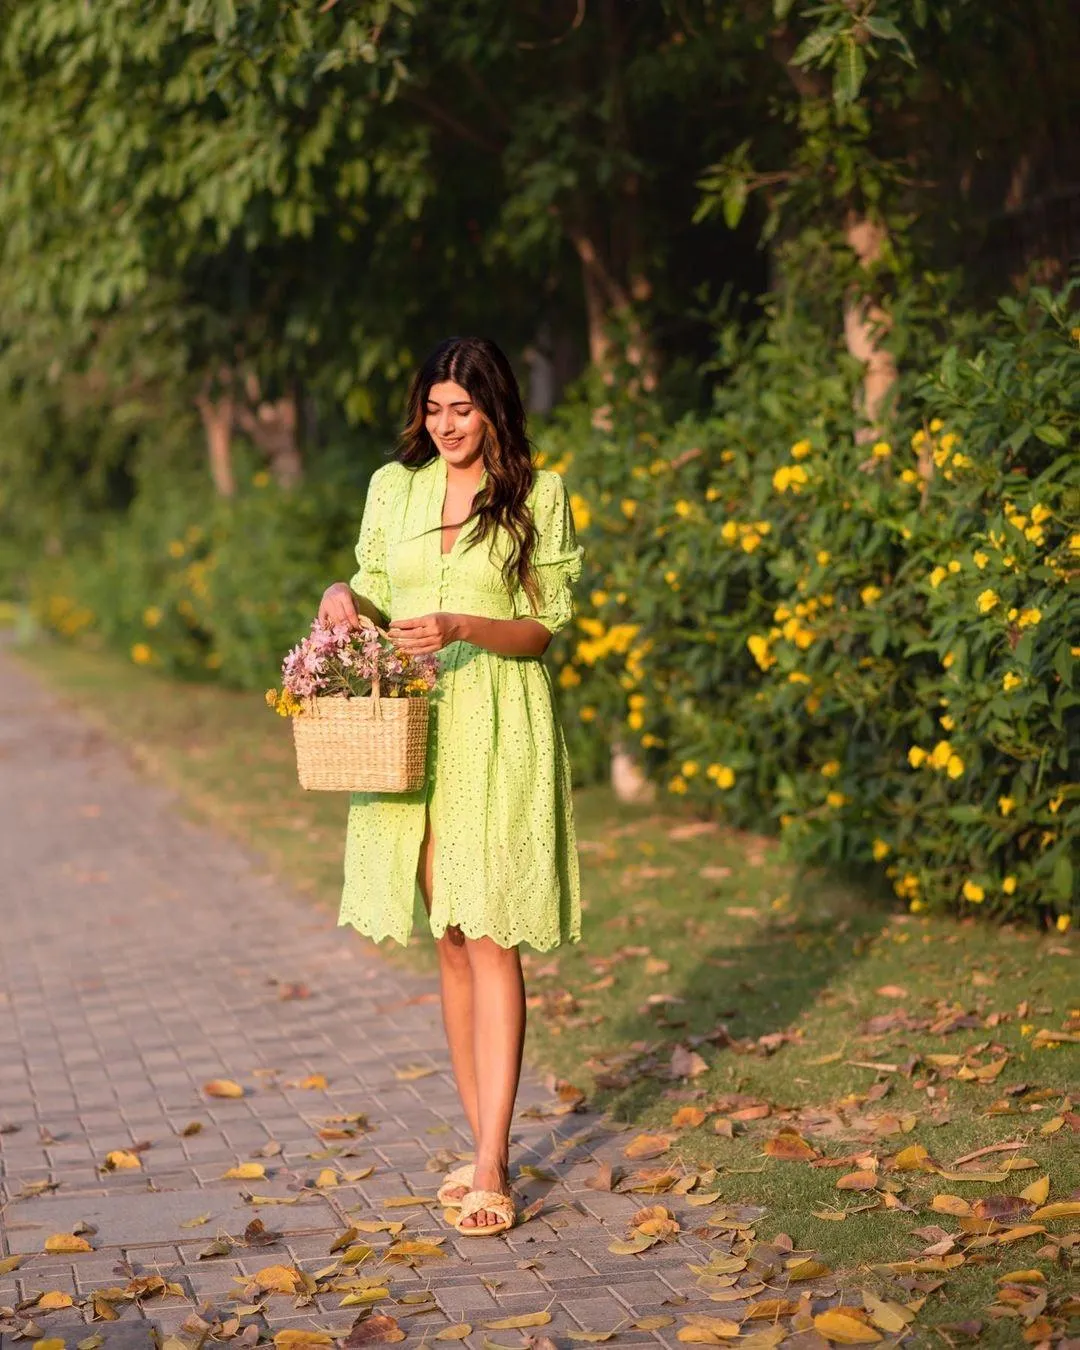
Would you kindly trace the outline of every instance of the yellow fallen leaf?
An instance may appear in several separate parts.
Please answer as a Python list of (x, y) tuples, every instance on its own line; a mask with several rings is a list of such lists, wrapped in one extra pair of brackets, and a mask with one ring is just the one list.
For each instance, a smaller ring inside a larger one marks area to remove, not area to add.
[(779, 1318), (790, 1316), (799, 1310), (799, 1302), (783, 1298), (776, 1297), (749, 1302), (745, 1315), (747, 1320), (766, 1320), (775, 1323)]
[(672, 1325), (675, 1319), (670, 1315), (657, 1314), (642, 1317), (632, 1323), (630, 1329), (648, 1331), (660, 1329)]
[(688, 1105), (681, 1107), (673, 1113), (671, 1123), (674, 1128), (697, 1127), (704, 1123), (706, 1112), (699, 1107)]
[(949, 1194), (938, 1194), (933, 1197), (931, 1208), (935, 1211), (961, 1217), (970, 1216), (972, 1212), (971, 1205), (961, 1197)]
[(879, 1178), (875, 1172), (867, 1170), (859, 1170), (840, 1177), (835, 1184), (838, 1189), (862, 1191), (876, 1189)]
[(1040, 1207), (1030, 1216), (1032, 1220), (1043, 1220), (1063, 1218), (1073, 1218), (1080, 1217), (1080, 1201), (1062, 1201)]
[(74, 1301), (71, 1295), (59, 1290), (52, 1290), (41, 1294), (35, 1306), (37, 1309), (46, 1310), (64, 1308), (72, 1306)]
[(575, 1342), (592, 1343), (600, 1343), (612, 1339), (618, 1332), (614, 1329), (609, 1331), (572, 1330), (564, 1333), (567, 1339)]
[(677, 1339), (686, 1343), (719, 1343), (723, 1340), (740, 1336), (740, 1326), (737, 1322), (724, 1318), (701, 1314), (692, 1316), (688, 1321), (677, 1333)]
[(359, 1264), (373, 1254), (374, 1249), (366, 1244), (354, 1244), (345, 1249), (340, 1258), (341, 1263), (346, 1266)]
[(205, 1224), (211, 1219), (211, 1212), (206, 1212), (187, 1220), (181, 1221), (179, 1225), (182, 1228), (194, 1228)]
[(1039, 1166), (1038, 1162), (1032, 1159), (1024, 1157), (1011, 1157), (1003, 1160), (1000, 1165), (1000, 1170), (1007, 1173), (1020, 1170), (1029, 1170), (1037, 1168)]
[(783, 1129), (764, 1143), (763, 1152), (768, 1156), (787, 1161), (807, 1161), (818, 1157), (817, 1151), (794, 1130)]
[(138, 1154), (130, 1150), (111, 1150), (106, 1155), (104, 1165), (105, 1170), (137, 1169), (142, 1167), (141, 1159)]
[(302, 1282), (302, 1275), (297, 1269), (279, 1264), (265, 1266), (250, 1277), (258, 1288), (269, 1292), (294, 1293)]
[(1065, 1121), (1063, 1116), (1056, 1116), (1047, 1120), (1041, 1127), (1039, 1133), (1045, 1136), (1053, 1134), (1059, 1131), (1064, 1126)]
[(838, 1210), (811, 1210), (812, 1216), (821, 1220), (833, 1222), (840, 1222), (845, 1220), (847, 1216), (846, 1211)]
[(305, 1328), (290, 1328), (277, 1331), (274, 1335), (273, 1342), (277, 1350), (306, 1350), (310, 1347), (328, 1346), (334, 1343), (333, 1337), (328, 1332)]
[(434, 1067), (422, 1065), (408, 1065), (395, 1070), (395, 1078), (400, 1081), (414, 1081), (433, 1074), (437, 1071)]
[(385, 1198), (378, 1201), (379, 1208), (392, 1207), (406, 1207), (420, 1205), (429, 1205), (437, 1202), (437, 1197), (433, 1195), (418, 1195), (410, 1194)]
[(44, 1244), (44, 1251), (52, 1253), (70, 1253), (83, 1252), (92, 1250), (91, 1244), (83, 1237), (66, 1233), (58, 1233), (47, 1238)]
[(932, 1172), (937, 1170), (935, 1165), (931, 1162), (928, 1151), (923, 1145), (915, 1144), (907, 1147), (896, 1154), (892, 1160), (892, 1169), (900, 1171), (923, 1171)]
[(18, 1268), (24, 1259), (23, 1255), (18, 1255), (0, 1259), (0, 1275), (6, 1274), (11, 1272)]
[(326, 1090), (328, 1087), (328, 1081), (325, 1075), (318, 1073), (314, 1073), (297, 1083), (298, 1089), (311, 1090)]
[(974, 1182), (994, 1184), (1007, 1180), (1007, 1174), (1001, 1171), (987, 1172), (970, 1172), (941, 1170), (937, 1173), (942, 1179), (954, 1182)]
[(65, 1340), (60, 1337), (45, 1337), (34, 1341), (32, 1344), (32, 1350), (65, 1350)]
[(444, 1258), (446, 1254), (435, 1241), (407, 1240), (401, 1240), (392, 1243), (386, 1252), (384, 1259), (388, 1260), (414, 1258)]
[(1020, 1241), (1032, 1236), (1047, 1232), (1045, 1225), (1030, 1223), (1013, 1227), (997, 1235), (995, 1240), (998, 1245), (1006, 1245), (1016, 1241)]
[(672, 1140), (666, 1136), (657, 1134), (640, 1134), (628, 1143), (624, 1149), (624, 1156), (634, 1159), (641, 1160), (653, 1158), (669, 1150)]
[(1033, 1048), (1041, 1048), (1047, 1044), (1068, 1043), (1080, 1043), (1080, 1032), (1057, 1031), (1052, 1029), (1041, 1028), (1037, 1030), (1030, 1043)]
[(389, 1289), (384, 1286), (373, 1286), (358, 1292), (347, 1294), (338, 1306), (343, 1307), (355, 1306), (378, 1301), (389, 1297)]
[(1041, 1270), (1034, 1268), (1012, 1271), (997, 1277), (996, 1282), (1000, 1284), (1012, 1283), (1023, 1284), (1045, 1283), (1045, 1275)]
[(223, 1179), (236, 1179), (241, 1180), (264, 1179), (266, 1175), (264, 1164), (253, 1162), (245, 1162), (229, 1169), (222, 1175)]
[(694, 1194), (688, 1194), (685, 1198), (687, 1203), (691, 1205), (700, 1207), (715, 1203), (720, 1197), (721, 1191), (711, 1191), (709, 1192), (701, 1192)]
[(434, 1340), (463, 1340), (473, 1332), (471, 1324), (463, 1322), (444, 1327), (434, 1335)]
[(204, 1084), (203, 1090), (206, 1095), (219, 1098), (239, 1098), (244, 1096), (244, 1088), (233, 1080), (223, 1079), (215, 1079)]
[(1020, 1197), (1038, 1206), (1044, 1205), (1048, 1197), (1050, 1176), (1047, 1174), (1032, 1182), (1020, 1192)]
[(805, 1258), (795, 1260), (787, 1269), (788, 1280), (795, 1282), (820, 1278), (832, 1273), (829, 1266), (818, 1260)]
[(903, 1305), (879, 1297), (864, 1289), (862, 1293), (864, 1307), (870, 1320), (878, 1329), (888, 1332), (903, 1332), (914, 1318), (915, 1313)]
[(881, 1342), (882, 1337), (871, 1325), (849, 1312), (838, 1309), (829, 1309), (813, 1317), (814, 1328), (829, 1341), (840, 1344), (860, 1344)]
[(400, 1221), (374, 1220), (355, 1220), (352, 1226), (356, 1228), (358, 1232), (369, 1233), (389, 1232), (393, 1235), (400, 1233), (405, 1227), (404, 1223)]
[(335, 1186), (339, 1184), (340, 1179), (337, 1172), (332, 1168), (322, 1168), (315, 1179), (315, 1186), (318, 1188), (326, 1188)]
[(639, 1253), (654, 1245), (658, 1238), (640, 1233), (629, 1239), (616, 1239), (608, 1245), (608, 1252), (619, 1255), (630, 1255)]
[(483, 1327), (487, 1329), (500, 1330), (517, 1329), (548, 1324), (553, 1319), (550, 1311), (542, 1310), (536, 1312), (516, 1315), (482, 1323)]

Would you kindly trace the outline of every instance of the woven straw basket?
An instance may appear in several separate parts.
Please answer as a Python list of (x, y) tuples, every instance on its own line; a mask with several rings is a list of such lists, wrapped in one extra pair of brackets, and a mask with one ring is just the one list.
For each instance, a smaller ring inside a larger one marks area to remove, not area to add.
[[(419, 789), (425, 782), (430, 704), (426, 696), (381, 697), (380, 682), (375, 679), (370, 696), (313, 696), (304, 700), (304, 711), (291, 718), (300, 786), (309, 790), (364, 792), (409, 792)], [(359, 615), (362, 628), (377, 627), (366, 615)]]
[(300, 786), (309, 790), (368, 792), (409, 792), (420, 788), (425, 781), (429, 704), (426, 696), (380, 697), (377, 683), (369, 697), (319, 696), (306, 699), (304, 711), (291, 718)]

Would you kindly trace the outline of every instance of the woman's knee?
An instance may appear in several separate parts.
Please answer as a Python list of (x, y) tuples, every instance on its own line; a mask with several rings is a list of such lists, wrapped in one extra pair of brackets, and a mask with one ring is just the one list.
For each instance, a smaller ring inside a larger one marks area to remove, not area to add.
[(465, 969), (469, 968), (469, 956), (466, 944), (467, 940), (459, 928), (455, 926), (447, 926), (442, 935), (434, 940), (439, 960), (450, 967)]
[(470, 961), (476, 966), (496, 967), (501, 966), (512, 967), (518, 964), (519, 959), (517, 946), (503, 947), (487, 936), (475, 938), (466, 938), (465, 941)]

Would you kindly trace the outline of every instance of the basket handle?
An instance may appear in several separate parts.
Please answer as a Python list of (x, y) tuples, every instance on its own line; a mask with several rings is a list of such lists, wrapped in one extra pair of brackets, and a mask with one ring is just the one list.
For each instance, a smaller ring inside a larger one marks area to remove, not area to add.
[[(381, 699), (381, 683), (377, 671), (372, 681), (372, 718), (382, 720)], [(388, 637), (386, 631), (381, 628), (364, 613), (358, 613), (360, 628), (365, 629), (374, 629), (380, 636)]]

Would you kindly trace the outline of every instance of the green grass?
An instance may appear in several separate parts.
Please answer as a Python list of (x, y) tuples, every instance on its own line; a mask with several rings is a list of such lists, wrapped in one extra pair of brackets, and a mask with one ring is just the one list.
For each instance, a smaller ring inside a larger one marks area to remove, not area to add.
[[(788, 1233), (798, 1249), (812, 1249), (852, 1286), (899, 1290), (866, 1267), (911, 1257), (927, 1244), (912, 1232), (931, 1223), (956, 1234), (959, 1220), (928, 1208), (936, 1191), (969, 1199), (1019, 1189), (1047, 1173), (1052, 1202), (1080, 1193), (1080, 1150), (1072, 1124), (1042, 1135), (1042, 1125), (1080, 1106), (1080, 1045), (1036, 1048), (1038, 1030), (1080, 1026), (1075, 935), (898, 914), (879, 880), (790, 867), (767, 838), (701, 824), (679, 807), (627, 808), (596, 788), (576, 798), (585, 906), (583, 943), (525, 957), (530, 999), (529, 1058), (585, 1092), (588, 1102), (639, 1129), (676, 1135), (669, 1152), (638, 1167), (719, 1168), (723, 1201), (765, 1205), (759, 1237)], [(43, 644), (21, 653), (28, 665), (127, 745), (144, 768), (176, 789), (188, 810), (241, 839), (318, 906), (337, 912), (345, 799), (297, 789), (288, 724), (271, 716), (258, 696), (168, 681), (106, 654)], [(982, 1346), (1021, 1345), (1022, 1321), (986, 1316), (997, 1274), (1036, 1265), (1047, 1277), (1053, 1309), (1068, 1279), (1069, 1248), (1055, 1260), (1044, 1236), (973, 1252), (963, 1267), (929, 1279), (945, 1281), (918, 1315), (920, 1344), (943, 1344), (925, 1328), (977, 1318)], [(798, 1129), (824, 1156), (875, 1154), (906, 1208), (865, 1210), (837, 1222), (814, 1217), (813, 1210), (855, 1207), (875, 1197), (836, 1189), (835, 1180), (858, 1166), (820, 1167), (774, 1159), (761, 1150), (782, 1124)], [(1037, 1166), (998, 1183), (950, 1182), (924, 1172), (890, 1173), (887, 1159), (909, 1144), (922, 1144), (943, 1167), (977, 1148), (1015, 1139)], [(977, 1067), (1008, 1057), (993, 1083), (967, 1082), (924, 1056), (945, 1054)], [(769, 1105), (766, 1118), (734, 1124), (735, 1138), (718, 1135), (712, 1124), (755, 1099)], [(674, 1046), (697, 1049), (709, 1067), (690, 1079), (670, 1076)], [(419, 933), (406, 951), (384, 943), (387, 959), (431, 965), (431, 946)], [(686, 1103), (708, 1111), (704, 1125), (672, 1131), (671, 1114)], [(1047, 1221), (1048, 1231), (1061, 1237), (1080, 1228), (1076, 1219)], [(957, 1016), (975, 1024), (947, 1029)]]

